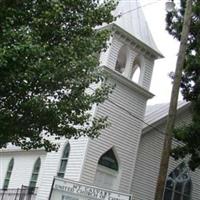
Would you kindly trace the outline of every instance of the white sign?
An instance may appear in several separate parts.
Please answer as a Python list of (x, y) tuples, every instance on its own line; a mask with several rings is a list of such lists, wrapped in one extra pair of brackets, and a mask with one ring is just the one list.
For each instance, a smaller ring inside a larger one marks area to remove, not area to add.
[(100, 188), (94, 186), (88, 185), (73, 181), (59, 178), (55, 177), (52, 187), (51, 193), (49, 199), (50, 200), (131, 200), (131, 195), (129, 194), (125, 194)]

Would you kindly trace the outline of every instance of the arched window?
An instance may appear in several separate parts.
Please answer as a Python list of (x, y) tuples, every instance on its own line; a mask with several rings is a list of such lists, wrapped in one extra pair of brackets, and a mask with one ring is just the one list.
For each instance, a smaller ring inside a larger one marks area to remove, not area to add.
[(70, 144), (68, 143), (65, 147), (61, 158), (59, 170), (57, 173), (57, 176), (62, 178), (64, 177), (67, 164), (70, 151)]
[(29, 185), (30, 190), (29, 188), (29, 193), (33, 193), (35, 189), (39, 173), (41, 164), (41, 160), (39, 157), (35, 162), (32, 173)]
[(115, 155), (112, 148), (111, 149), (104, 153), (100, 158), (98, 162), (97, 171), (96, 169), (96, 174), (94, 182), (95, 185), (98, 186), (105, 188), (112, 189), (117, 189), (118, 181), (119, 170), (119, 166)]
[(126, 46), (122, 46), (120, 50), (119, 51), (117, 60), (115, 68), (115, 70), (121, 73), (123, 73), (125, 69), (127, 58), (127, 48)]
[(103, 154), (99, 160), (98, 164), (109, 168), (113, 170), (119, 171), (118, 170), (118, 163), (116, 158), (112, 149), (109, 150), (105, 153)]
[(137, 82), (135, 83), (139, 83), (141, 69), (141, 65), (140, 60), (137, 56), (133, 64), (132, 68), (131, 77), (130, 77), (132, 81)]
[(14, 159), (12, 158), (9, 163), (8, 167), (4, 181), (3, 189), (6, 190), (7, 190), (9, 183), (13, 168), (14, 164)]
[(171, 172), (167, 178), (166, 183), (164, 196), (164, 200), (190, 200), (191, 198), (192, 187), (192, 183), (191, 178), (189, 174), (189, 169), (184, 162), (179, 165)]

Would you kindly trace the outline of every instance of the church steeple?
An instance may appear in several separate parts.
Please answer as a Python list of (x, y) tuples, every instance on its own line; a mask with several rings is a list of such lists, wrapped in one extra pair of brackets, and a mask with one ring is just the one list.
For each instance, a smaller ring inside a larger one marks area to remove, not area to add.
[(156, 59), (164, 57), (162, 55), (156, 46), (144, 16), (139, 0), (119, 0), (116, 10), (112, 14), (118, 18), (113, 23), (107, 26), (111, 28), (113, 33), (110, 42), (111, 46), (108, 48), (107, 52), (102, 52), (100, 59), (100, 64), (105, 66), (109, 69), (113, 70), (112, 73), (121, 74), (125, 78), (132, 82), (136, 83), (140, 87), (144, 89), (149, 90), (153, 68), (154, 62)]
[(118, 5), (115, 11), (114, 12), (114, 16), (117, 16), (117, 20), (113, 23), (115, 24), (145, 44), (157, 52), (160, 53), (154, 41), (150, 31), (147, 23), (140, 3), (139, 0), (120, 0)]

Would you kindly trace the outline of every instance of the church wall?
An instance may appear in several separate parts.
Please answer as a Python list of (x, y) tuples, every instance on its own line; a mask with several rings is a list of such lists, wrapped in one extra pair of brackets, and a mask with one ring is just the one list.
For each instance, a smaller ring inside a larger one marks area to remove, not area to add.
[[(62, 154), (64, 148), (67, 143), (67, 140), (63, 139), (61, 142), (61, 146), (58, 152), (54, 152), (48, 153), (45, 161), (44, 168), (44, 172), (42, 176), (40, 187), (38, 191), (37, 200), (44, 200), (48, 199), (49, 194), (53, 180), (54, 176), (56, 176), (58, 171)], [(82, 167), (84, 159), (84, 156), (88, 139), (89, 138), (80, 137), (82, 138), (76, 139), (78, 140), (71, 139), (69, 140), (70, 146), (70, 152), (64, 178), (73, 180), (78, 181), (80, 180), (80, 176), (82, 171)]]
[[(18, 150), (18, 151), (7, 150), (0, 152), (0, 189), (3, 188), (4, 179), (7, 171), (8, 165), (11, 159), (14, 158), (14, 164), (9, 184), (9, 189), (14, 189), (21, 188), (22, 185), (28, 186), (30, 181), (34, 164), (38, 157), (42, 158), (41, 159), (41, 166), (37, 182), (36, 187), (38, 187), (37, 194), (37, 200), (44, 200), (48, 199), (53, 179), (57, 175), (57, 171), (58, 171), (63, 150), (68, 141), (65, 139), (60, 140), (60, 147), (58, 152), (54, 152), (46, 153), (45, 151), (37, 150), (27, 152)], [(82, 170), (82, 167), (88, 138), (81, 137), (77, 140), (71, 139), (69, 140), (70, 146), (70, 152), (66, 170), (65, 174), (65, 178), (77, 181), (79, 181)]]
[(100, 54), (99, 61), (100, 62), (100, 66), (108, 66), (108, 62), (107, 64), (109, 56), (111, 47), (111, 44), (113, 40), (113, 39), (112, 35), (107, 42), (107, 47), (106, 51), (102, 51)]
[[(120, 177), (118, 187), (114, 188), (122, 192), (129, 192), (130, 190), (131, 182), (130, 173), (132, 174), (134, 169), (140, 135), (142, 126), (141, 122), (132, 117), (127, 112), (107, 101), (103, 104), (98, 106), (96, 116), (108, 116), (111, 126), (105, 130), (103, 130), (100, 137), (96, 140), (89, 140), (82, 175), (80, 180), (83, 182), (92, 183), (94, 182), (98, 160), (100, 156), (113, 146), (114, 146), (121, 165)], [(154, 63), (154, 59), (148, 53), (148, 56), (143, 48), (135, 44), (130, 38), (128, 39), (126, 35), (122, 36), (123, 35), (116, 31), (110, 39), (111, 45), (106, 52), (101, 54), (100, 59), (101, 64), (105, 65), (114, 71), (110, 73), (120, 73), (115, 71), (115, 69), (120, 50), (123, 46), (127, 46), (126, 57), (126, 62), (124, 66), (124, 71), (121, 75), (130, 80), (132, 75), (134, 61), (138, 58), (141, 65), (139, 84), (141, 86), (145, 89), (149, 90), (153, 67)], [(114, 100), (120, 106), (137, 116), (138, 118), (143, 119), (147, 98), (135, 90), (130, 88), (117, 80), (110, 81), (117, 85), (113, 92), (110, 96), (110, 100)]]
[[(154, 193), (155, 191), (157, 178), (159, 170), (159, 166), (164, 137), (164, 135), (154, 130), (150, 131), (142, 135), (137, 158), (135, 171), (134, 173), (132, 185), (131, 190), (134, 198), (138, 200), (145, 200), (154, 199)], [(195, 171), (197, 172), (191, 174), (193, 185), (192, 200), (200, 200), (200, 170)], [(176, 123), (176, 126), (180, 126), (182, 124), (190, 121), (191, 120), (189, 112), (185, 112), (180, 114)], [(168, 174), (182, 161), (175, 161), (171, 157)], [(156, 127), (160, 130), (164, 132), (165, 123), (160, 124), (162, 125)], [(173, 145), (176, 145), (175, 141)]]
[(81, 174), (83, 165), (84, 159), (85, 154), (88, 141), (88, 138), (86, 137), (82, 137), (77, 140), (72, 139), (70, 142), (71, 147), (69, 161), (67, 165), (66, 173), (65, 174), (65, 178), (77, 181), (81, 180), (80, 179)]
[(108, 53), (109, 57), (106, 58), (108, 59), (106, 63), (108, 67), (114, 70), (115, 68), (116, 63), (118, 55), (118, 53), (120, 49), (123, 45), (123, 42), (116, 38), (116, 36), (113, 36), (112, 42), (112, 46), (111, 44), (109, 51), (108, 49)]
[[(139, 140), (140, 138), (142, 124), (128, 113), (112, 103), (112, 102), (107, 101), (100, 105), (99, 105), (95, 116), (108, 116), (108, 121), (110, 122), (110, 126), (104, 130), (101, 131), (101, 134), (98, 139), (90, 140), (89, 142), (81, 180), (82, 182), (93, 183), (95, 178), (97, 164), (99, 159), (101, 155), (114, 146), (114, 147), (119, 164), (119, 169), (120, 176), (118, 186), (116, 189), (122, 192), (130, 192), (131, 180), (133, 173)], [(116, 80), (111, 81), (116, 84), (116, 86), (113, 92), (110, 96), (109, 99), (125, 109), (132, 113), (139, 118), (143, 118), (146, 100), (143, 96), (136, 92)]]
[(142, 85), (145, 89), (149, 90), (152, 76), (153, 70), (154, 61), (149, 59), (145, 57), (144, 58), (144, 64), (143, 62), (144, 66), (144, 73), (143, 77), (144, 76), (143, 80)]
[(200, 198), (200, 169), (196, 170), (196, 171), (191, 173), (192, 183), (193, 183), (192, 188), (193, 188), (192, 193), (192, 200), (199, 200)]
[(54, 176), (56, 176), (60, 161), (60, 158), (62, 154), (62, 150), (61, 152), (63, 146), (61, 144), (61, 147), (58, 152), (55, 152), (47, 153), (47, 155), (44, 163), (42, 177), (39, 183), (40, 183), (40, 187), (38, 189), (37, 196), (37, 200), (43, 200), (48, 199), (51, 188), (51, 187), (53, 180)]
[(9, 187), (10, 188), (16, 189), (17, 188), (21, 188), (22, 185), (29, 186), (29, 183), (31, 178), (32, 172), (35, 162), (39, 156), (41, 159), (41, 166), (40, 170), (36, 187), (38, 187), (42, 177), (43, 169), (43, 164), (45, 160), (46, 153), (42, 151), (32, 151), (30, 152), (1, 152), (0, 155), (0, 188), (3, 188), (4, 180), (7, 171), (8, 165), (11, 159), (14, 158), (14, 164), (11, 176), (10, 178)]

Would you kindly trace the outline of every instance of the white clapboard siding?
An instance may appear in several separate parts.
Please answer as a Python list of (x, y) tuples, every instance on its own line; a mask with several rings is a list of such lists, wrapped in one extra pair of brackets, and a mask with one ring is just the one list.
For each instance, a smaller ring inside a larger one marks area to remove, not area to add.
[(159, 167), (160, 155), (161, 155), (160, 151), (163, 143), (163, 137), (164, 136), (159, 133), (155, 132), (152, 133), (148, 133), (143, 136), (142, 137), (140, 142), (138, 154), (133, 179), (131, 192), (132, 192), (134, 198), (138, 200), (148, 200), (153, 199), (156, 182), (156, 178), (158, 173)]
[(9, 188), (13, 189), (20, 188), (21, 188), (22, 185), (29, 186), (29, 184), (35, 162), (40, 156), (41, 160), (41, 166), (37, 182), (36, 187), (39, 187), (42, 175), (43, 168), (43, 164), (45, 159), (46, 153), (43, 151), (32, 151), (28, 152), (22, 151), (18, 151), (20, 152), (1, 152), (0, 155), (0, 181), (0, 185), (1, 189), (3, 187), (4, 179), (5, 178), (8, 166), (9, 163), (12, 158), (14, 159), (14, 164), (9, 184)]
[[(127, 78), (131, 78), (133, 64), (135, 60), (136, 56), (140, 56), (140, 55), (135, 48), (135, 46), (133, 46), (129, 43), (126, 42), (126, 40), (116, 34), (114, 34), (114, 37), (113, 37), (111, 46), (110, 46), (108, 51), (102, 55), (102, 58), (106, 64), (106, 66), (114, 70), (117, 60), (118, 55), (121, 47), (125, 44), (127, 47), (127, 60), (126, 65), (124, 77), (125, 75)], [(153, 60), (148, 58), (144, 56), (144, 57), (141, 61), (141, 65), (140, 77), (141, 75), (140, 85), (146, 89), (149, 90), (152, 74), (154, 62)], [(107, 60), (107, 61), (104, 60), (108, 59)]]
[(150, 86), (151, 80), (153, 69), (154, 61), (152, 60), (150, 60), (146, 58), (144, 58), (144, 64), (143, 62), (144, 66), (144, 73), (143, 78), (142, 85), (145, 89), (149, 90)]
[(116, 61), (117, 63), (118, 54), (120, 49), (123, 45), (123, 42), (116, 38), (116, 35), (113, 36), (111, 47), (110, 45), (109, 49), (110, 47), (109, 52), (109, 54), (107, 58), (108, 59), (106, 63), (108, 64), (106, 66), (112, 69), (115, 69)]
[(200, 198), (200, 171), (198, 168), (196, 171), (191, 173), (192, 183), (192, 200), (199, 200)]
[(107, 42), (107, 46), (108, 44), (106, 51), (102, 51), (100, 54), (100, 56), (99, 60), (100, 66), (108, 66), (109, 54), (110, 54), (112, 39), (113, 41), (113, 39), (112, 35), (108, 41)]
[(43, 200), (48, 199), (50, 191), (54, 176), (56, 176), (60, 160), (61, 154), (61, 150), (57, 151), (59, 152), (52, 152), (47, 154), (43, 168), (43, 171), (42, 176), (40, 182), (40, 186), (39, 189), (38, 187), (37, 200)]
[[(163, 145), (164, 135), (156, 131), (151, 129), (150, 131), (142, 135), (141, 140), (139, 147), (137, 159), (132, 184), (131, 191), (135, 199), (140, 200), (147, 200), (154, 199), (154, 195), (156, 184), (158, 173), (162, 147)], [(192, 200), (200, 200), (200, 171), (196, 171), (195, 173), (191, 173), (193, 185), (193, 191)], [(182, 112), (178, 113), (177, 121), (175, 126), (179, 126), (191, 120), (191, 115), (185, 110)], [(171, 157), (168, 173), (169, 174), (181, 161), (176, 162)], [(163, 132), (164, 130), (166, 120), (156, 127)]]
[[(59, 169), (60, 164), (60, 160), (62, 156), (63, 151), (65, 147), (65, 145), (69, 142), (65, 139), (61, 140), (63, 141), (60, 141), (61, 145), (58, 152), (52, 152), (47, 154), (44, 166), (44, 172), (42, 176), (40, 187), (38, 190), (37, 199), (38, 200), (44, 200), (48, 199), (51, 188), (52, 182), (53, 182), (53, 178), (56, 176)], [(84, 156), (88, 139), (83, 137), (80, 138), (76, 140), (72, 139), (69, 140), (70, 146), (70, 151), (67, 165), (65, 173), (65, 178), (73, 180), (78, 181), (80, 180), (80, 176), (84, 159)]]
[(84, 158), (87, 146), (88, 140), (88, 138), (86, 137), (82, 137), (76, 140), (72, 139), (69, 141), (70, 143), (71, 148), (70, 151), (69, 161), (67, 165), (66, 173), (65, 174), (65, 178), (77, 181), (81, 180), (80, 179), (81, 174), (84, 160)]
[(86, 157), (82, 174), (81, 179), (82, 182), (93, 183), (95, 177), (97, 164), (99, 159), (101, 155), (114, 146), (115, 151), (119, 162), (120, 174), (120, 181), (118, 190), (122, 192), (130, 192), (130, 188), (135, 164), (136, 155), (141, 132), (142, 123), (138, 120), (133, 117), (131, 117), (129, 113), (118, 107), (120, 106), (132, 113), (139, 118), (143, 120), (144, 111), (146, 103), (146, 98), (132, 89), (127, 87), (121, 83), (116, 80), (112, 80), (116, 85), (116, 86), (113, 92), (109, 97), (109, 99), (117, 104), (118, 106), (114, 105), (112, 102), (108, 101), (105, 102), (98, 107), (96, 113), (96, 117), (101, 116), (108, 116), (110, 126), (104, 130), (101, 131), (101, 135), (98, 139), (90, 140), (88, 144), (88, 148), (86, 153)]

